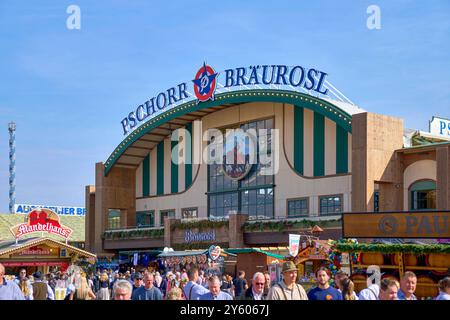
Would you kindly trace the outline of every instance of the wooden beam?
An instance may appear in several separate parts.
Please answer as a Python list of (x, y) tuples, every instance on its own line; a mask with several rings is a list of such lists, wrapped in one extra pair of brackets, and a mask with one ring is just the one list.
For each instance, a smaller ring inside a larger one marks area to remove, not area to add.
[(137, 149), (150, 151), (149, 148), (134, 146), (130, 146), (127, 148), (132, 148)]
[(115, 165), (128, 166), (135, 168), (136, 168), (140, 165), (130, 164), (120, 162), (116, 162)]
[(131, 157), (144, 159), (146, 156), (136, 155), (129, 154), (128, 154), (125, 153), (120, 156), (124, 156)]
[(153, 143), (158, 143), (159, 141), (160, 140), (155, 140), (149, 139), (141, 138), (139, 139), (135, 142), (141, 141)]
[(146, 135), (153, 135), (162, 137), (166, 137), (169, 135), (167, 134), (163, 134), (159, 133), (149, 132), (150, 133), (146, 133)]

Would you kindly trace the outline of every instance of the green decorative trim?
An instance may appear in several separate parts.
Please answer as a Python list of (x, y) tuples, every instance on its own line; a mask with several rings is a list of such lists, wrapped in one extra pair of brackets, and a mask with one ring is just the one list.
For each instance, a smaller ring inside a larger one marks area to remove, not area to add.
[(294, 146), (294, 168), (299, 174), (304, 175), (304, 108), (294, 105)]
[(321, 220), (317, 221), (304, 219), (302, 220), (291, 220), (269, 221), (259, 221), (253, 222), (249, 221), (245, 222), (241, 228), (243, 232), (268, 231), (275, 231), (279, 232), (289, 230), (311, 228), (317, 225), (320, 227), (333, 227), (342, 225), (342, 219), (325, 220)]
[(192, 148), (193, 144), (192, 133), (192, 123), (190, 123), (186, 126), (186, 130), (189, 132), (188, 137), (186, 137), (185, 150), (186, 155), (185, 170), (185, 190), (186, 190), (191, 186), (192, 182)]
[(157, 145), (157, 173), (156, 171), (157, 177), (157, 191), (156, 195), (163, 195), (164, 193), (164, 140)]
[(214, 107), (218, 105), (253, 102), (268, 102), (285, 103), (295, 105), (300, 105), (323, 115), (335, 122), (342, 127), (348, 132), (351, 132), (352, 116), (335, 105), (325, 100), (301, 93), (287, 90), (267, 89), (259, 90), (243, 90), (223, 93), (215, 95), (215, 100), (197, 104), (196, 99), (173, 108), (147, 121), (128, 135), (116, 148), (105, 163), (105, 169), (104, 174), (106, 176), (123, 153), (128, 147), (148, 132), (153, 129), (169, 121), (178, 117), (201, 109)]
[(337, 125), (336, 126), (336, 174), (344, 173), (348, 173), (348, 133), (341, 127)]
[(436, 188), (436, 184), (434, 181), (428, 180), (424, 180), (426, 181), (419, 181), (412, 184), (410, 188), (410, 191), (424, 191), (435, 190)]
[(102, 239), (107, 240), (119, 240), (117, 239), (124, 240), (134, 239), (151, 238), (164, 238), (164, 228), (160, 228), (158, 229), (144, 229), (140, 230), (140, 229), (125, 230), (119, 231), (109, 230), (105, 231), (102, 235)]
[(325, 120), (323, 115), (318, 113), (314, 112), (314, 128), (313, 141), (314, 139), (313, 148), (314, 159), (313, 172), (313, 176), (323, 176), (325, 173), (324, 169), (325, 163)]
[(143, 172), (142, 176), (143, 182), (143, 197), (149, 196), (150, 194), (150, 154), (149, 154), (144, 158), (143, 163)]
[[(171, 193), (178, 193), (178, 164), (173, 162), (174, 161), (170, 161), (171, 163)], [(171, 141), (171, 159), (172, 157), (172, 153), (174, 154), (178, 154), (178, 135), (176, 141)]]
[(226, 227), (227, 229), (229, 226), (229, 221), (227, 220), (219, 221), (203, 220), (199, 220), (201, 221), (189, 222), (176, 222), (171, 224), (171, 231), (172, 231), (176, 229), (198, 229), (199, 231), (207, 229), (216, 228)]
[(346, 244), (336, 243), (336, 249), (341, 252), (369, 252), (392, 253), (407, 253), (420, 254), (435, 253), (450, 254), (450, 245), (440, 244), (429, 245), (407, 244)]

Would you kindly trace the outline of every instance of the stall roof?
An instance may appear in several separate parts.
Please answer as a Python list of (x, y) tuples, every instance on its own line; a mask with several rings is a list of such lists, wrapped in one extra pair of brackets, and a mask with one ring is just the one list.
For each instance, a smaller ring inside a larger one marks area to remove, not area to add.
[(91, 263), (95, 263), (96, 255), (92, 253), (86, 251), (53, 239), (45, 237), (41, 238), (34, 238), (22, 239), (18, 240), (17, 245), (15, 241), (6, 241), (0, 242), (0, 256), (9, 254), (32, 247), (38, 245), (43, 244), (47, 244), (55, 246), (55, 245), (61, 247), (65, 248), (71, 252), (73, 252), (88, 258)]
[[(208, 253), (208, 250), (189, 250), (185, 251), (179, 251), (163, 252), (156, 257), (168, 257), (187, 256), (192, 256), (206, 254)], [(229, 251), (232, 249), (222, 249), (221, 256), (236, 256), (233, 252)]]
[(235, 254), (244, 253), (251, 253), (255, 252), (262, 253), (273, 258), (279, 259), (280, 260), (284, 260), (285, 258), (284, 256), (266, 251), (256, 248), (238, 248), (234, 249), (227, 249), (227, 251)]
[(207, 252), (207, 250), (193, 250), (191, 251), (179, 251), (163, 252), (158, 255), (158, 257), (173, 257), (186, 256), (190, 256), (206, 254)]
[(130, 254), (139, 253), (147, 253), (155, 256), (163, 252), (162, 250), (129, 250), (125, 251), (119, 251), (119, 254), (130, 255)]

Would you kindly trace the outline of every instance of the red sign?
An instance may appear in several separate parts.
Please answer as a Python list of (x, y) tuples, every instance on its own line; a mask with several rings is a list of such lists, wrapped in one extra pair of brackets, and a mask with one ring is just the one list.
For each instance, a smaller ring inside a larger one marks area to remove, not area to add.
[(35, 247), (31, 247), (31, 248), (26, 249), (19, 253), (19, 255), (51, 255), (50, 249), (46, 248)]
[(49, 266), (68, 267), (69, 263), (65, 262), (2, 262), (2, 264), (6, 267), (11, 267), (30, 266)]
[(69, 228), (60, 224), (60, 219), (58, 215), (54, 212), (48, 209), (40, 208), (32, 211), (26, 216), (23, 223), (10, 228), (11, 231), (16, 238), (19, 238), (25, 235), (37, 232), (46, 232), (52, 234), (58, 235), (66, 239), (70, 236), (73, 231)]

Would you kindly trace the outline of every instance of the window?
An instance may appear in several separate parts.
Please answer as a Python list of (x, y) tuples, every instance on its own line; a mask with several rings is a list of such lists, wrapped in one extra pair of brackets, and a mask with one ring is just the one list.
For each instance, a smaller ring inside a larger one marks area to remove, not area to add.
[(166, 216), (170, 218), (175, 218), (175, 211), (174, 209), (172, 210), (161, 210), (160, 213), (160, 226), (164, 226), (164, 219)]
[(183, 208), (182, 211), (182, 218), (184, 219), (197, 218), (198, 216), (198, 208)]
[(375, 191), (374, 194), (374, 212), (379, 212), (379, 191)]
[(319, 198), (320, 212), (321, 215), (329, 215), (338, 214), (342, 213), (342, 196), (340, 195), (336, 195), (332, 196), (324, 196)]
[(108, 229), (117, 229), (121, 227), (120, 218), (121, 220), (121, 211), (118, 209), (108, 209), (107, 228)]
[(419, 181), (411, 185), (410, 190), (410, 210), (425, 210), (436, 209), (436, 185), (434, 181), (428, 180), (423, 181)]
[(309, 212), (308, 204), (308, 200), (307, 198), (303, 198), (301, 199), (293, 199), (287, 200), (287, 209), (288, 213), (287, 216), (289, 217), (302, 216), (308, 216)]
[[(246, 176), (241, 179), (233, 179), (224, 173), (223, 166), (219, 164), (214, 164), (208, 165), (208, 214), (210, 218), (220, 218), (227, 217), (232, 210), (240, 213), (247, 214), (253, 218), (270, 218), (274, 216), (274, 206), (273, 202), (274, 194), (274, 178), (273, 174), (263, 175), (265, 167), (270, 167), (270, 164), (264, 165), (260, 163), (258, 154), (256, 163), (252, 165)], [(267, 150), (269, 157), (271, 153), (271, 130), (274, 126), (274, 119), (266, 119), (243, 124), (237, 127), (245, 132), (250, 129), (257, 130), (258, 137), (257, 146), (257, 151)], [(258, 131), (261, 129), (266, 129), (266, 131)]]
[(136, 226), (139, 227), (154, 227), (155, 220), (154, 217), (154, 210), (149, 211), (137, 212), (136, 213)]
[(261, 189), (246, 190), (242, 191), (242, 198), (241, 213), (249, 215), (249, 218), (258, 219), (273, 217), (273, 188), (259, 188)]

